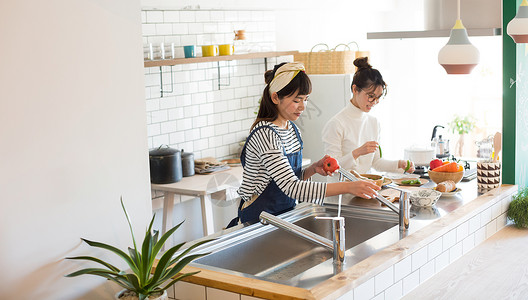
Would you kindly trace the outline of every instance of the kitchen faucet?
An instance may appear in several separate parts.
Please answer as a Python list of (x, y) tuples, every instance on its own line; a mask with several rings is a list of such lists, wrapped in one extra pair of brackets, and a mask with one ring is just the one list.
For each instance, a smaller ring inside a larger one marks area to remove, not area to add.
[(332, 220), (333, 234), (333, 241), (312, 232), (301, 227), (286, 221), (271, 214), (264, 211), (260, 215), (260, 222), (265, 225), (269, 224), (292, 233), (304, 239), (322, 246), (332, 251), (333, 251), (333, 264), (336, 266), (340, 266), (344, 263), (345, 257), (345, 236), (344, 217), (316, 217), (316, 219), (327, 219)]
[[(393, 185), (387, 185), (387, 187), (400, 191), (399, 208), (397, 207), (384, 197), (377, 192), (375, 198), (380, 202), (388, 207), (394, 212), (399, 215), (399, 228), (400, 232), (406, 233), (409, 227), (410, 211), (410, 201), (409, 196), (410, 194), (407, 190), (399, 188)], [(340, 180), (343, 181), (343, 177), (351, 181), (355, 181), (360, 180), (355, 176), (348, 171), (341, 169), (337, 169), (340, 174)]]
[[(337, 217), (316, 217), (316, 219), (325, 219), (332, 220), (333, 237), (333, 241), (312, 232), (301, 227), (286, 221), (267, 212), (263, 211), (260, 215), (260, 222), (265, 225), (269, 224), (292, 233), (304, 239), (322, 246), (333, 251), (333, 262), (334, 266), (340, 267), (344, 264), (345, 256), (345, 235), (344, 218), (339, 216)], [(409, 191), (390, 185), (390, 188), (400, 191), (400, 204), (398, 208), (388, 200), (376, 192), (376, 199), (388, 207), (397, 214), (399, 215), (399, 227), (400, 233), (405, 235), (409, 229), (410, 209)], [(346, 178), (352, 181), (360, 180), (345, 169), (339, 169), (340, 179)]]

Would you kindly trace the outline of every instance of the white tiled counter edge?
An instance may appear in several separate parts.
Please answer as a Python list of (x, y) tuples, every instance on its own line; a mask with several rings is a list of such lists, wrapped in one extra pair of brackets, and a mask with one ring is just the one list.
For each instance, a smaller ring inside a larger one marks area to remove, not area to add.
[(507, 224), (507, 211), (513, 195), (516, 189), (507, 194), (502, 194), (478, 208), (471, 214), (461, 218), (457, 226), (404, 258), (337, 299), (344, 300), (361, 300), (366, 299), (381, 300), (400, 299), (418, 286), (492, 236)]

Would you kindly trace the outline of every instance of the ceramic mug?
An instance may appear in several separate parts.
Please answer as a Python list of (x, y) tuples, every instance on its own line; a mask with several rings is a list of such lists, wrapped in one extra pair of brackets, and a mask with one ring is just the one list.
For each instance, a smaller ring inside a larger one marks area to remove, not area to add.
[(223, 56), (224, 55), (232, 55), (234, 52), (234, 46), (230, 44), (222, 44), (224, 45), (219, 45), (219, 55)]
[(214, 45), (207, 45), (201, 47), (202, 49), (202, 55), (203, 57), (212, 56), (217, 56), (219, 52), (218, 46)]
[(187, 45), (189, 46), (184, 46), (184, 52), (185, 58), (191, 58), (195, 57), (195, 46), (193, 45)]

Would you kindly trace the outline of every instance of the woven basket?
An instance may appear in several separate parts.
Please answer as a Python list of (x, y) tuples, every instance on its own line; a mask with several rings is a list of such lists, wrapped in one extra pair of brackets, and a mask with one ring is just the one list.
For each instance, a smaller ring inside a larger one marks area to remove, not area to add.
[[(307, 74), (355, 74), (356, 68), (353, 64), (353, 62), (359, 53), (364, 54), (368, 52), (362, 51), (351, 51), (348, 45), (340, 44), (330, 50), (326, 44), (318, 44), (311, 48), (311, 52), (301, 52), (294, 55), (294, 61), (303, 63), (306, 69)], [(325, 50), (314, 52), (313, 50), (318, 46), (322, 46), (326, 46)], [(338, 51), (337, 48), (342, 45), (347, 48), (343, 51)]]

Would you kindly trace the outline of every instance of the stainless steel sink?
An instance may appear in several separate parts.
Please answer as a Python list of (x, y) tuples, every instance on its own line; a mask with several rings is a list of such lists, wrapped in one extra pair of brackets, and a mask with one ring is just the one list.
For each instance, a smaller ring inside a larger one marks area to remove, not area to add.
[[(332, 252), (322, 246), (318, 246), (286, 231), (278, 229), (270, 225), (254, 224), (222, 236), (198, 251), (212, 253), (194, 261), (193, 265), (202, 268), (220, 270), (230, 273), (296, 286), (308, 288), (334, 275), (334, 271), (332, 267)], [(382, 212), (378, 210), (344, 207), (340, 214), (345, 218), (346, 248), (347, 261), (345, 267), (350, 266), (393, 243), (399, 240), (398, 216), (390, 211)], [(294, 210), (279, 216), (283, 219), (332, 240), (332, 226), (330, 220), (315, 220), (316, 216), (332, 217), (337, 215), (338, 206), (330, 204), (322, 207), (303, 203)], [(314, 280), (310, 274), (314, 274), (319, 280)]]

